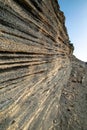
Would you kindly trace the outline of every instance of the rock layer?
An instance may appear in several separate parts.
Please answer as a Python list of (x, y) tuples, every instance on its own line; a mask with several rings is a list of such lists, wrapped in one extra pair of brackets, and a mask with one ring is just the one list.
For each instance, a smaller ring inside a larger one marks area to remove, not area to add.
[[(69, 39), (65, 25), (65, 18), (63, 14), (60, 10), (58, 5), (57, 0), (0, 0), (0, 130), (62, 130), (64, 125), (66, 124), (66, 127), (64, 127), (64, 130), (68, 130), (68, 122), (67, 124), (64, 117), (63, 124), (59, 123), (62, 119), (62, 115), (67, 105), (62, 104), (62, 96), (65, 91), (66, 86), (69, 84), (69, 80), (71, 76), (73, 68), (71, 60), (73, 49), (72, 45), (69, 43)], [(81, 126), (86, 125), (86, 118)], [(84, 108), (85, 106), (85, 100), (81, 100), (84, 102)], [(71, 120), (71, 116), (69, 119), (67, 115), (67, 119)], [(81, 77), (77, 80), (80, 82)], [(80, 121), (83, 117), (79, 117)], [(81, 110), (78, 110), (78, 115)], [(86, 81), (85, 77), (82, 79)], [(74, 78), (75, 81), (78, 78)], [(73, 118), (73, 122), (75, 121)], [(70, 126), (72, 126), (72, 122)], [(87, 127), (82, 127), (85, 128)]]
[(71, 65), (72, 67), (69, 79), (67, 83), (64, 87), (61, 93), (61, 97), (59, 103), (60, 105), (58, 110), (58, 114), (56, 116), (55, 120), (54, 129), (59, 130), (87, 130), (87, 65), (83, 62), (77, 59), (73, 56), (71, 58)]

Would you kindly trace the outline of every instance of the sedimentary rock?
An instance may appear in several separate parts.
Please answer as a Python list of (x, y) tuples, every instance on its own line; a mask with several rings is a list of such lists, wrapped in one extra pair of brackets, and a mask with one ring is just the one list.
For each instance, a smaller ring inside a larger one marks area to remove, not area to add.
[[(64, 112), (62, 108), (65, 110), (66, 105), (64, 103), (62, 106), (62, 96), (65, 91), (67, 84), (69, 87), (69, 79), (71, 82), (71, 76), (73, 68), (72, 65), (72, 61), (73, 46), (70, 44), (69, 39), (65, 25), (65, 18), (63, 14), (60, 10), (57, 0), (0, 0), (0, 130), (60, 130), (64, 129), (65, 130), (71, 130), (72, 124), (68, 127), (69, 123), (66, 123), (66, 119), (61, 117)], [(77, 81), (77, 78), (73, 77), (74, 82), (80, 82), (84, 84), (86, 80), (86, 76), (81, 75), (84, 77), (79, 76)], [(86, 116), (82, 125), (81, 123), (81, 127), (85, 130), (86, 126)], [(85, 108), (85, 99), (83, 99), (84, 105)], [(72, 118), (67, 116), (67, 120)], [(79, 117), (80, 121), (83, 117)], [(80, 125), (78, 123), (75, 127)], [(78, 110), (78, 115), (80, 111), (82, 111)], [(63, 123), (61, 125), (61, 119)], [(80, 96), (82, 94), (79, 92)], [(83, 88), (80, 89), (83, 91)], [(66, 127), (63, 126), (66, 124)], [(74, 118), (73, 122), (75, 122)], [(74, 102), (74, 100), (71, 101)]]
[(57, 130), (86, 130), (87, 128), (87, 65), (83, 62), (79, 60), (73, 56), (69, 59), (71, 59), (72, 70), (71, 71), (69, 79), (67, 83), (64, 87), (62, 91), (61, 96), (59, 103), (60, 105), (58, 111), (58, 113), (55, 118), (54, 128)]

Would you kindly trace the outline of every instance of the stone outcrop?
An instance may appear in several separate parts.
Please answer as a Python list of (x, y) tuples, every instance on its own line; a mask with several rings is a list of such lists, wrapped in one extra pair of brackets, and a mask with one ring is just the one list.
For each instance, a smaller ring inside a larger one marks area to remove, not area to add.
[(86, 130), (87, 122), (86, 124), (87, 116), (87, 112), (86, 108), (87, 98), (86, 90), (87, 82), (87, 65), (84, 63), (76, 59), (73, 55), (73, 47), (70, 43), (69, 39), (65, 25), (65, 19), (64, 14), (60, 10), (57, 0), (0, 0), (0, 130)]

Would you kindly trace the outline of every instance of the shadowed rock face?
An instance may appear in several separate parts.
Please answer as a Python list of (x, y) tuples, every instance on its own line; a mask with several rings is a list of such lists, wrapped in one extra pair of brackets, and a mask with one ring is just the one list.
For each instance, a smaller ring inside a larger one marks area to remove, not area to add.
[(58, 114), (56, 115), (54, 127), (55, 129), (53, 130), (87, 130), (87, 65), (83, 62), (77, 59), (73, 56), (72, 58), (71, 56), (71, 64), (72, 68), (69, 79), (67, 83), (63, 88), (62, 92), (61, 93), (61, 97), (59, 102), (60, 106), (59, 104)]
[[(65, 25), (65, 18), (63, 14), (60, 10), (58, 5), (57, 0), (0, 0), (0, 130), (86, 130), (87, 126), (86, 122), (87, 118), (86, 102), (87, 98), (86, 89), (87, 82), (86, 76), (87, 78), (87, 71), (85, 63), (80, 62), (72, 56), (73, 48), (69, 43), (69, 39)], [(73, 104), (73, 109), (71, 109), (70, 103)], [(83, 102), (83, 108), (81, 105)]]

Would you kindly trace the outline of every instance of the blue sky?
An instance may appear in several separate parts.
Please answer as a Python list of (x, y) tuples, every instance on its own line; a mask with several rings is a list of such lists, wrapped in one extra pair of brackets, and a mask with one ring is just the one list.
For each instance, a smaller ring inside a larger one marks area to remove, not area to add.
[(64, 12), (66, 19), (66, 25), (68, 32), (71, 43), (73, 43), (75, 48), (74, 53), (75, 56), (83, 61), (86, 61), (87, 63), (87, 0), (58, 0), (58, 1), (60, 5), (60, 9)]

